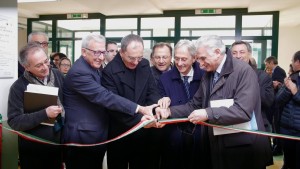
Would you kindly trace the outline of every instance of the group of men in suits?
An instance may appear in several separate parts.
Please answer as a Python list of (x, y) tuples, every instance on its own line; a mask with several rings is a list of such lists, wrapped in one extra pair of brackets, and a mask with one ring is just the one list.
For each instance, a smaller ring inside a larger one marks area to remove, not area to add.
[[(105, 36), (90, 34), (83, 39), (82, 43), (81, 56), (74, 64), (64, 79), (64, 83), (60, 90), (63, 94), (63, 106), (65, 114), (65, 124), (63, 130), (62, 143), (74, 143), (91, 144), (101, 142), (117, 136), (143, 120), (154, 120), (154, 118), (172, 118), (187, 117), (191, 123), (186, 125), (177, 124), (165, 129), (157, 129), (162, 127), (157, 121), (146, 127), (154, 127), (150, 129), (142, 129), (123, 139), (107, 145), (84, 147), (66, 146), (64, 159), (68, 169), (85, 168), (102, 168), (102, 160), (107, 149), (108, 165), (109, 169), (120, 168), (147, 168), (151, 169), (160, 168), (160, 159), (171, 162), (166, 164), (166, 168), (173, 166), (171, 155), (175, 156), (181, 153), (191, 153), (192, 160), (186, 159), (179, 159), (176, 168), (188, 168), (187, 162), (195, 163), (189, 168), (197, 168), (197, 159), (201, 158), (202, 162), (199, 167), (218, 169), (251, 168), (265, 168), (269, 163), (271, 151), (270, 143), (267, 137), (242, 133), (215, 135), (212, 128), (196, 125), (202, 121), (206, 121), (213, 124), (228, 125), (248, 122), (254, 116), (259, 130), (265, 131), (265, 127), (261, 112), (261, 103), (258, 76), (250, 65), (233, 57), (230, 50), (226, 50), (225, 46), (220, 37), (214, 35), (201, 37), (194, 43), (185, 40), (179, 41), (174, 50), (174, 68), (167, 72), (161, 74), (158, 83), (154, 78), (148, 61), (143, 58), (144, 45), (141, 36), (131, 34), (124, 37), (121, 42), (121, 49), (112, 61), (101, 71), (99, 70), (107, 53)], [(167, 144), (173, 141), (179, 141), (168, 148), (175, 154), (164, 154), (159, 150), (162, 134)], [(233, 106), (212, 108), (211, 100), (233, 99)], [(152, 55), (162, 61), (172, 56)], [(24, 116), (30, 116), (30, 114), (22, 112)], [(176, 149), (182, 145), (185, 149)], [(192, 135), (186, 135), (190, 130)], [(187, 147), (192, 143), (193, 147)], [(155, 110), (156, 116), (152, 115)], [(48, 66), (45, 62), (43, 66)]]

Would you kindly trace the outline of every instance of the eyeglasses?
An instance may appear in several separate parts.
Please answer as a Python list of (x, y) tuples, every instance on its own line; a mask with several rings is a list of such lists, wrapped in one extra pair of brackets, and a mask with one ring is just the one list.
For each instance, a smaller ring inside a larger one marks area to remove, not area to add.
[(60, 66), (66, 67), (70, 67), (72, 65), (68, 64), (61, 64)]
[(35, 68), (40, 69), (45, 63), (48, 67), (49, 63), (49, 58), (47, 58), (43, 63), (39, 63), (34, 66)]
[(106, 51), (110, 53), (116, 52), (117, 54), (118, 52), (118, 50), (114, 50), (113, 49)]
[(101, 50), (97, 51), (87, 48), (84, 49), (86, 49), (92, 52), (93, 52), (94, 56), (98, 57), (102, 55), (106, 55), (107, 53), (107, 51), (99, 51)]
[(154, 59), (157, 60), (161, 60), (161, 59), (165, 60), (169, 58), (171, 56), (154, 56)]
[(141, 57), (136, 57), (128, 56), (127, 54), (127, 56), (131, 62), (135, 62), (136, 61), (140, 62), (143, 58), (143, 56)]
[(49, 43), (45, 41), (41, 42), (37, 41), (34, 42), (38, 44), (42, 47), (47, 47)]

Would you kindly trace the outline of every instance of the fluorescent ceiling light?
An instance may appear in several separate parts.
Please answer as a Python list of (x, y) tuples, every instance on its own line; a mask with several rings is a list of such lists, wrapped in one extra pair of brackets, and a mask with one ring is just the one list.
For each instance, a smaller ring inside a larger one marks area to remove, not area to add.
[(35, 2), (46, 2), (59, 1), (57, 0), (16, 0), (19, 2), (17, 3), (22, 3)]

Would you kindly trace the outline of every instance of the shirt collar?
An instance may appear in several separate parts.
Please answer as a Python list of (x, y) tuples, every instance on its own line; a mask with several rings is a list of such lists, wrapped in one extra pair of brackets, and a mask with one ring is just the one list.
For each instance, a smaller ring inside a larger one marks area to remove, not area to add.
[(194, 73), (194, 71), (193, 66), (187, 75), (182, 75), (184, 74), (180, 73), (181, 79), (184, 80), (183, 76), (188, 76), (189, 77), (188, 80), (190, 83), (192, 81)]
[(216, 71), (217, 72), (220, 74), (222, 69), (227, 57), (227, 55), (225, 54), (221, 62)]

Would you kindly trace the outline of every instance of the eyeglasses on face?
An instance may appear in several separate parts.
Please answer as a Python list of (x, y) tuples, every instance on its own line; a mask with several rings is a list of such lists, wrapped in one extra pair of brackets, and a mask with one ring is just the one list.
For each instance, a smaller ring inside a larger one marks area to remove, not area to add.
[(47, 47), (49, 43), (45, 41), (41, 42), (37, 41), (34, 42), (38, 44), (42, 47)]
[(143, 58), (143, 56), (139, 57), (134, 57), (127, 55), (127, 56), (130, 61), (131, 62), (135, 62), (136, 61), (140, 62)]
[(86, 49), (92, 52), (93, 52), (94, 56), (98, 57), (102, 55), (106, 55), (107, 53), (107, 51), (99, 51), (101, 50), (97, 51), (87, 48), (84, 49)]
[(161, 60), (161, 59), (165, 60), (169, 58), (171, 56), (154, 56), (154, 59), (157, 60)]

